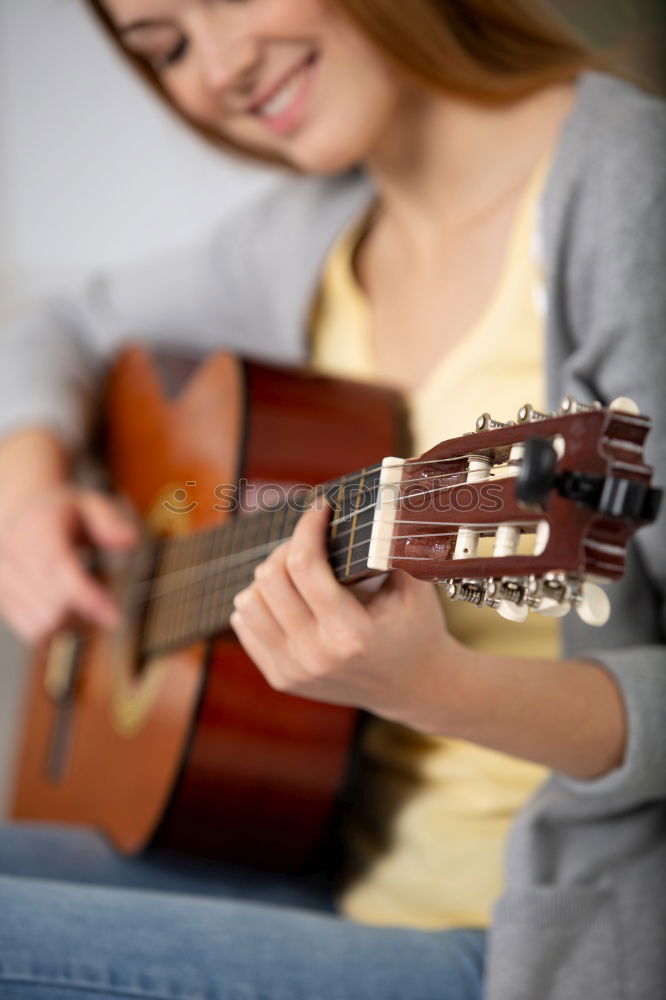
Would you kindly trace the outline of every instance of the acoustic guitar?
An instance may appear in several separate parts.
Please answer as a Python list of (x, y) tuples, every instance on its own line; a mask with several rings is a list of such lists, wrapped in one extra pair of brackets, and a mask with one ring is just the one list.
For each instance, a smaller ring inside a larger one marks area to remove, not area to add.
[(152, 844), (281, 871), (299, 871), (322, 844), (344, 784), (359, 719), (356, 711), (274, 692), (227, 628), (234, 596), (249, 583), (258, 564), (292, 532), (305, 506), (326, 500), (332, 508), (328, 534), (329, 561), (339, 582), (353, 584), (396, 568), (443, 585), (450, 598), (490, 607), (516, 623), (532, 612), (560, 616), (575, 608), (588, 624), (603, 624), (609, 613), (608, 597), (598, 584), (622, 577), (627, 545), (637, 528), (655, 519), (660, 497), (642, 453), (651, 422), (625, 399), (608, 408), (565, 400), (557, 414), (541, 414), (527, 404), (505, 425), (484, 414), (469, 434), (441, 443), (419, 458), (405, 458), (402, 402), (389, 390), (214, 355), (202, 362), (150, 354), (139, 346), (125, 350), (111, 372), (104, 400), (104, 449), (110, 488), (129, 499), (146, 524), (145, 538), (131, 555), (99, 562), (97, 568), (123, 609), (123, 625), (112, 633), (81, 626), (64, 629), (37, 655), (26, 709), (13, 804), (13, 818), (82, 824), (99, 828), (122, 852), (137, 853)]

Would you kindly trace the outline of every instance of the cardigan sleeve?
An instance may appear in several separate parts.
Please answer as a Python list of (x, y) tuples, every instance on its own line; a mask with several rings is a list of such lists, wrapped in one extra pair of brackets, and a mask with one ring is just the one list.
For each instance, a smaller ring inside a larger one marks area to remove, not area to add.
[(138, 340), (155, 345), (175, 345), (202, 352), (226, 345), (236, 347), (242, 331), (231, 307), (227, 289), (236, 265), (236, 256), (225, 251), (227, 236), (225, 229), (199, 245), (168, 253), (124, 269), (93, 275), (72, 296), (53, 296), (30, 308), (0, 334), (0, 435), (25, 426), (44, 426), (54, 431), (68, 448), (77, 449), (84, 442), (100, 377), (115, 352), (130, 341)]
[[(600, 138), (586, 146), (588, 182), (585, 195), (578, 191), (569, 256), (569, 318), (574, 349), (563, 367), (563, 383), (607, 403), (619, 396), (630, 396), (654, 422), (646, 450), (648, 462), (654, 466), (656, 485), (666, 487), (666, 283), (663, 270), (666, 257), (666, 178), (664, 150), (666, 119), (664, 103), (637, 94), (613, 109), (612, 130), (596, 125)], [(630, 808), (666, 795), (666, 587), (666, 503), (656, 523), (639, 531), (631, 548), (625, 580), (609, 588), (613, 608), (612, 619), (604, 630), (591, 629), (574, 620), (566, 624), (565, 651), (597, 661), (615, 678), (625, 703), (628, 725), (628, 743), (623, 766), (597, 781), (576, 782), (559, 775), (559, 779), (573, 792), (606, 800), (609, 809)]]
[(253, 262), (264, 268), (261, 221), (274, 203), (285, 200), (280, 190), (271, 189), (233, 214), (204, 239), (196, 244), (155, 256), (115, 270), (94, 274), (72, 295), (53, 296), (31, 307), (0, 332), (0, 437), (20, 428), (40, 426), (50, 429), (73, 451), (79, 450), (87, 440), (101, 378), (115, 354), (127, 343), (140, 341), (148, 346), (177, 349), (198, 355), (222, 349), (279, 362), (294, 362), (301, 348), (296, 329), (290, 337), (276, 338), (269, 322), (257, 323), (254, 306), (262, 294), (262, 278), (253, 273)]
[(357, 171), (333, 177), (287, 177), (229, 217), (210, 237), (197, 245), (114, 272), (95, 275), (75, 295), (53, 298), (32, 309), (0, 335), (0, 436), (25, 426), (45, 426), (55, 432), (69, 448), (76, 450), (85, 442), (94, 407), (96, 389), (107, 365), (122, 345), (139, 340), (151, 346), (176, 347), (199, 354), (221, 349), (278, 363), (296, 364), (304, 361), (309, 314), (324, 259), (340, 230), (368, 205), (373, 196), (372, 185)]

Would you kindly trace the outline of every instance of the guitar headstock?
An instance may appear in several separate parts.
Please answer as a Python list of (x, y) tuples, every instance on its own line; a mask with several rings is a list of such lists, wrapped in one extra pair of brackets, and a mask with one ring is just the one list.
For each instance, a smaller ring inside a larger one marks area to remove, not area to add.
[(442, 443), (415, 460), (386, 459), (383, 466), (368, 566), (377, 570), (401, 568), (418, 578), (442, 583), (452, 599), (489, 606), (511, 621), (524, 621), (530, 610), (560, 618), (574, 606), (583, 620), (592, 625), (604, 625), (610, 610), (608, 598), (598, 584), (619, 579), (624, 574), (627, 544), (639, 527), (656, 519), (661, 493), (652, 488), (652, 469), (644, 463), (644, 445), (651, 423), (630, 400), (620, 399), (608, 407), (584, 405), (567, 396), (557, 413), (540, 413), (528, 404), (519, 409), (516, 420), (503, 424), (483, 413), (472, 433)]

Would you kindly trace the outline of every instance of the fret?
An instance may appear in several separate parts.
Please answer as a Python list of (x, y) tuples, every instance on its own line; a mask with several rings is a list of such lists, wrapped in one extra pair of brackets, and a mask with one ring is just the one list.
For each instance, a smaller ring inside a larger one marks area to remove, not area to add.
[(234, 525), (234, 535), (232, 549), (235, 557), (232, 561), (229, 569), (225, 574), (225, 580), (222, 599), (221, 614), (225, 622), (230, 618), (233, 608), (233, 602), (236, 595), (249, 583), (247, 566), (245, 564), (249, 527), (251, 523), (251, 516), (246, 516), (237, 519)]
[[(154, 604), (157, 610), (154, 617), (156, 636), (166, 642), (173, 642), (175, 638), (173, 631), (173, 610), (175, 598), (174, 593), (161, 594), (160, 589), (164, 578), (169, 578), (170, 574), (179, 571), (181, 553), (176, 539), (169, 539), (160, 540), (161, 556), (158, 573), (154, 576), (152, 585), (147, 598), (150, 604)], [(153, 591), (157, 592), (154, 596)]]
[(344, 580), (359, 574), (365, 569), (364, 560), (368, 557), (375, 511), (375, 505), (379, 484), (380, 470), (362, 470), (360, 477), (347, 477), (346, 490), (347, 502), (338, 518), (339, 522), (336, 538), (329, 538), (329, 561), (338, 580)]
[(349, 576), (351, 564), (358, 517), (358, 508), (363, 506), (363, 487), (365, 480), (365, 470), (363, 470), (359, 484), (359, 488), (354, 497), (352, 502), (356, 508), (352, 521), (351, 531), (349, 536), (347, 560), (345, 570), (345, 576)]
[(283, 541), (291, 537), (302, 514), (313, 502), (317, 494), (325, 497), (333, 509), (327, 539), (329, 563), (339, 581), (363, 571), (369, 549), (379, 477), (378, 471), (363, 470), (308, 491), (300, 499), (270, 511), (261, 511), (234, 518), (223, 524), (188, 537), (160, 541), (154, 576), (154, 592), (148, 594), (143, 645), (147, 652), (159, 652), (218, 634), (227, 627), (236, 594), (251, 583), (256, 567)]
[(223, 570), (217, 567), (223, 566), (222, 561), (230, 551), (231, 541), (231, 522), (229, 521), (212, 533), (209, 548), (209, 564), (215, 563), (219, 565), (207, 574), (203, 601), (202, 632), (206, 637), (215, 633), (216, 626), (225, 627), (227, 623), (222, 621), (219, 614), (218, 597), (218, 589)]
[(174, 579), (182, 584), (185, 567), (184, 558), (185, 554), (181, 539), (175, 538), (170, 542), (171, 556), (167, 572), (164, 577), (166, 592), (166, 608), (168, 616), (168, 628), (170, 642), (177, 642), (179, 635), (177, 627), (179, 614), (179, 599), (183, 595), (173, 585)]
[(283, 528), (287, 507), (285, 505), (273, 511), (270, 512), (268, 536), (267, 537), (267, 546), (269, 551), (272, 551), (273, 543), (283, 537)]
[(332, 507), (332, 519), (334, 522), (330, 532), (330, 539), (333, 540), (337, 537), (339, 526), (338, 519), (344, 507), (345, 481), (344, 476), (339, 482), (337, 488), (330, 492), (334, 493), (335, 499), (332, 499), (327, 495)]
[(187, 544), (187, 540), (179, 539), (179, 543), (181, 551), (180, 556), (182, 562), (181, 575), (177, 579), (178, 586), (174, 589), (173, 606), (173, 630), (176, 641), (180, 641), (184, 631), (184, 622), (186, 602), (185, 597), (191, 584), (190, 546)]
[(201, 577), (200, 579), (199, 596), (195, 615), (197, 636), (205, 636), (204, 620), (206, 611), (212, 562), (211, 553), (214, 542), (214, 533), (210, 531), (201, 532), (199, 554), (199, 560)]
[(236, 515), (227, 523), (227, 535), (225, 547), (220, 556), (220, 564), (213, 577), (212, 606), (214, 610), (214, 619), (222, 629), (227, 627), (229, 615), (228, 608), (228, 595), (234, 555), (238, 552), (239, 528), (238, 516)]
[(368, 556), (374, 517), (372, 513), (364, 512), (358, 519), (354, 536), (353, 548), (349, 547), (347, 540), (340, 540), (340, 545), (336, 550), (329, 553), (329, 562), (338, 580), (343, 580), (351, 574), (359, 573), (359, 564), (358, 560)]
[(202, 633), (200, 628), (202, 607), (206, 585), (208, 564), (205, 556), (208, 540), (208, 533), (204, 530), (199, 530), (194, 538), (192, 561), (195, 568), (195, 584), (193, 590), (192, 599), (188, 602), (186, 618), (188, 637), (197, 637)]
[(140, 600), (145, 601), (144, 610), (144, 623), (143, 634), (148, 647), (151, 643), (153, 638), (159, 638), (162, 630), (162, 617), (163, 603), (153, 597), (152, 593), (155, 582), (159, 582), (162, 564), (166, 554), (166, 546), (163, 540), (159, 539), (155, 541), (155, 555), (151, 580), (140, 581), (148, 587), (147, 593)]

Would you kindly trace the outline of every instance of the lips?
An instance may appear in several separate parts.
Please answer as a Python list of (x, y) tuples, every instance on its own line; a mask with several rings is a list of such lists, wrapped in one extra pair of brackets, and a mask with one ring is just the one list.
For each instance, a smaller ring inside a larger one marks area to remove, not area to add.
[(276, 120), (288, 110), (305, 84), (311, 68), (317, 60), (317, 53), (310, 53), (307, 58), (295, 66), (274, 85), (268, 89), (249, 106), (249, 112), (263, 119)]

